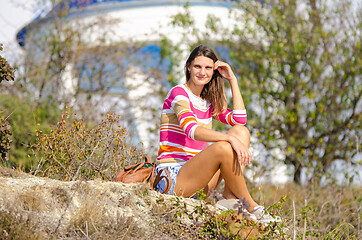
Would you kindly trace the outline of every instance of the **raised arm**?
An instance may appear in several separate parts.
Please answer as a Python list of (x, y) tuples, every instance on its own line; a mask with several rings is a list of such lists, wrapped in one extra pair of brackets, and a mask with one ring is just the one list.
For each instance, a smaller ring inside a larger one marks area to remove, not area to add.
[(245, 110), (245, 107), (241, 93), (239, 88), (238, 81), (233, 72), (231, 68), (227, 63), (220, 61), (216, 61), (215, 63), (214, 70), (215, 70), (219, 71), (220, 75), (229, 82), (231, 88), (233, 101), (233, 110)]
[[(230, 135), (201, 127), (197, 127), (195, 130), (194, 135), (195, 140), (211, 142), (224, 141), (229, 142), (236, 153), (237, 154), (237, 158), (240, 163), (245, 165), (251, 163), (251, 154), (248, 148), (235, 137)], [(215, 62), (214, 70), (218, 70), (222, 77), (227, 80), (230, 84), (232, 93), (233, 101), (233, 111), (242, 111), (244, 114), (245, 107), (239, 87), (237, 79), (234, 74), (230, 66), (227, 63), (220, 61)], [(245, 116), (245, 120), (246, 122), (246, 114)]]

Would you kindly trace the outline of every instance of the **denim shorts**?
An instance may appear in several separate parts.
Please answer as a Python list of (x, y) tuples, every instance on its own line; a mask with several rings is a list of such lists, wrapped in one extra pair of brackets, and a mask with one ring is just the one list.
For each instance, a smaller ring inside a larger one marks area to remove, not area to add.
[[(159, 164), (156, 168), (155, 174), (157, 175), (160, 170), (162, 169), (166, 169), (169, 171), (171, 178), (171, 182), (172, 180), (171, 186), (169, 190), (166, 194), (174, 195), (174, 189), (176, 182), (176, 178), (179, 171), (185, 162), (179, 162), (175, 163), (163, 163)], [(161, 193), (165, 190), (166, 186), (166, 181), (164, 178), (156, 185), (155, 190), (161, 192)], [(167, 176), (165, 172), (162, 172), (161, 176)]]

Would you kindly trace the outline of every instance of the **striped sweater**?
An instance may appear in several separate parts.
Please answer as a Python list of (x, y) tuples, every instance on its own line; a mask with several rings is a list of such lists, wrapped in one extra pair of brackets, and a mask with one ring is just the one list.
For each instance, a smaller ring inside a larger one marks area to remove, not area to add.
[[(184, 85), (178, 85), (171, 89), (167, 95), (164, 103), (161, 117), (160, 134), (160, 146), (158, 154), (157, 162), (160, 163), (187, 161), (201, 151), (207, 146), (207, 142), (198, 141), (194, 139), (195, 130), (199, 125), (209, 129), (212, 129), (212, 114), (213, 108), (211, 104), (195, 95)], [(246, 110), (233, 110), (225, 109), (222, 113), (213, 117), (223, 123), (233, 126), (237, 124), (245, 124), (247, 119)]]

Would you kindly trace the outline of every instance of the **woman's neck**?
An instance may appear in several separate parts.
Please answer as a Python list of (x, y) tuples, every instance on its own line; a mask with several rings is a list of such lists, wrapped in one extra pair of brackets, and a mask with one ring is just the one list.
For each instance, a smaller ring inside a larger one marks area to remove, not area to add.
[(203, 86), (198, 86), (194, 85), (189, 81), (188, 80), (185, 84), (186, 87), (195, 95), (201, 98), (200, 96), (203, 89)]

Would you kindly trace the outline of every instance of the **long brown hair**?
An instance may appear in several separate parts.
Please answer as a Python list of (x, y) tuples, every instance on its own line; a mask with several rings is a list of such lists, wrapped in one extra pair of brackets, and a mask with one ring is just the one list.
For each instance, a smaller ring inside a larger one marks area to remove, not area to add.
[[(205, 85), (201, 93), (201, 98), (205, 99), (213, 105), (213, 115), (219, 114), (227, 105), (227, 103), (224, 91), (224, 85), (223, 78), (217, 70), (214, 70), (214, 73), (210, 82)], [(188, 69), (195, 58), (199, 56), (203, 56), (212, 59), (215, 64), (218, 59), (214, 51), (209, 47), (205, 45), (200, 45), (193, 50), (187, 60), (185, 65), (185, 69), (186, 81), (189, 81), (190, 77), (190, 73)]]

